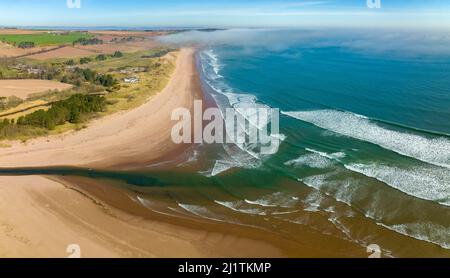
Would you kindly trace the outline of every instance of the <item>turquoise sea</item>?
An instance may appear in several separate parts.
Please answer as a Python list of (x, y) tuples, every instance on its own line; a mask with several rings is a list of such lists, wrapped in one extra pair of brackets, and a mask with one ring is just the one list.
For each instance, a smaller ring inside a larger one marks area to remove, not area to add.
[(211, 32), (185, 32), (171, 36), (166, 42), (183, 44), (198, 43), (197, 64), (205, 93), (220, 107), (270, 107), (280, 109), (280, 144), (273, 155), (258, 154), (252, 147), (237, 148), (231, 144), (194, 146), (177, 161), (168, 161), (126, 173), (108, 173), (91, 170), (58, 169), (32, 170), (39, 173), (79, 175), (101, 179), (121, 181), (136, 192), (135, 200), (155, 212), (173, 216), (180, 215), (272, 231), (292, 240), (309, 241), (311, 246), (334, 250), (337, 255), (352, 256), (364, 254), (366, 245), (378, 244), (384, 256), (450, 256), (450, 40), (447, 34), (360, 31), (356, 32), (299, 30), (236, 30)]

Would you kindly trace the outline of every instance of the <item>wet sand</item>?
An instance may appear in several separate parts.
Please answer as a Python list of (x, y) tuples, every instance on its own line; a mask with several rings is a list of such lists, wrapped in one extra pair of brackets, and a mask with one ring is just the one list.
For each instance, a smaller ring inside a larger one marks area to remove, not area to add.
[[(81, 257), (139, 257), (147, 258), (158, 257), (249, 257), (282, 256), (281, 252), (269, 244), (227, 233), (220, 233), (184, 227), (168, 222), (156, 221), (123, 211), (107, 205), (82, 191), (77, 187), (61, 181), (54, 181), (40, 176), (8, 177), (2, 176), (0, 180), (0, 208), (2, 212), (0, 216), (0, 257), (45, 257), (64, 258), (72, 254), (66, 251), (69, 245), (75, 244), (80, 247)], [(120, 203), (124, 198), (123, 191), (113, 187), (106, 187), (108, 198)], [(129, 209), (133, 209), (133, 204), (126, 203)], [(79, 184), (87, 184), (79, 180)]]

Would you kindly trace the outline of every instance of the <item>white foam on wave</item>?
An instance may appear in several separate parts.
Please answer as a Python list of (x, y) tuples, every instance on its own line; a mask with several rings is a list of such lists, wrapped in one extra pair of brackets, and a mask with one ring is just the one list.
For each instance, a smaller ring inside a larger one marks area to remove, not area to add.
[[(341, 231), (348, 241), (350, 241), (360, 245), (361, 247), (365, 248), (370, 245), (370, 241), (367, 241), (367, 238), (363, 239), (361, 239), (354, 237), (352, 233), (352, 229), (345, 225), (343, 221), (341, 221), (340, 217), (334, 216), (328, 217), (328, 221), (334, 225), (339, 231)], [(393, 258), (392, 251), (383, 248), (381, 253), (382, 253), (384, 257), (388, 257)]]
[(419, 167), (415, 166), (407, 169), (392, 166), (377, 164), (355, 164), (344, 165), (347, 169), (378, 180), (411, 196), (422, 199), (437, 202), (446, 206), (450, 206), (450, 173), (447, 169), (429, 166), (430, 167)]
[[(450, 228), (443, 227), (442, 225), (431, 223), (416, 223), (392, 225), (388, 225), (381, 223), (379, 217), (375, 217), (374, 213), (369, 211), (364, 216), (374, 221), (378, 225), (386, 228), (392, 231), (420, 240), (436, 244), (444, 248), (450, 249), (450, 240), (448, 236), (450, 233)], [(328, 190), (333, 187), (338, 190), (331, 194), (330, 193), (324, 192), (327, 195), (332, 197), (336, 200), (351, 206), (351, 202), (356, 193), (357, 185), (357, 181), (351, 179), (340, 182), (334, 181), (329, 179), (329, 175), (318, 175), (309, 177), (302, 180), (303, 183), (318, 190)], [(311, 198), (310, 204), (311, 211), (319, 211), (320, 205), (323, 199), (319, 197), (321, 195), (312, 195)], [(388, 172), (400, 182), (402, 181), (401, 175), (397, 177), (396, 175), (402, 172), (398, 169), (390, 169)], [(410, 180), (406, 180), (403, 184), (415, 184)], [(320, 194), (314, 192), (310, 194)], [(375, 206), (373, 209), (377, 209)]]
[(330, 154), (323, 152), (308, 148), (304, 149), (310, 152), (314, 153), (326, 158), (334, 160), (338, 160), (345, 157), (347, 155), (343, 152), (338, 152)]
[(449, 237), (450, 233), (450, 228), (440, 225), (432, 223), (412, 223), (393, 225), (387, 225), (380, 223), (376, 224), (390, 230), (412, 238), (422, 241), (428, 242), (439, 246), (445, 249), (450, 249), (450, 241)]
[(450, 168), (450, 139), (442, 137), (429, 138), (410, 133), (387, 129), (377, 124), (366, 117), (348, 112), (344, 112), (333, 110), (312, 110), (314, 111), (281, 112), (285, 115), (307, 122), (311, 123), (321, 128), (329, 130), (347, 136), (372, 143), (380, 146), (386, 149), (432, 164), (448, 168)]
[(228, 221), (219, 215), (216, 214), (212, 212), (205, 207), (196, 205), (178, 203), (178, 206), (185, 210), (186, 211), (201, 218), (203, 218), (215, 221), (224, 222), (228, 222), (233, 223), (230, 221)]
[(149, 200), (145, 198), (138, 196), (136, 196), (136, 200), (143, 206), (153, 212), (167, 216), (169, 216), (173, 217), (175, 215), (165, 212), (163, 212), (154, 208), (154, 203)]
[[(337, 201), (352, 207), (352, 199), (354, 198), (357, 189), (360, 182), (357, 180), (349, 178), (341, 181), (336, 181), (328, 179), (333, 173), (311, 176), (310, 176), (300, 180), (302, 182), (306, 185), (317, 190), (322, 191), (327, 195), (332, 197)], [(331, 193), (328, 191), (334, 191)]]
[[(246, 227), (250, 227), (262, 230), (266, 229), (259, 226), (246, 224), (245, 224), (235, 219), (230, 219), (230, 217), (212, 212), (212, 211), (207, 208), (206, 207), (197, 205), (189, 204), (178, 203), (178, 206), (185, 210), (187, 212), (198, 217), (210, 220), (227, 223), (229, 224), (233, 224)], [(172, 209), (176, 211), (178, 210)]]
[(215, 203), (230, 209), (234, 211), (246, 214), (257, 215), (264, 216), (268, 214), (264, 211), (258, 208), (250, 208), (246, 206), (244, 202), (240, 201), (232, 202), (224, 201), (220, 201), (214, 200)]
[(264, 196), (256, 200), (251, 200), (245, 199), (244, 201), (248, 204), (260, 206), (265, 207), (272, 207), (277, 208), (275, 207), (284, 208), (291, 208), (295, 206), (298, 202), (299, 201), (298, 197), (292, 196), (291, 195), (280, 192), (276, 192), (276, 193)]
[(218, 56), (214, 51), (213, 49), (210, 49), (205, 51), (202, 53), (208, 57), (209, 64), (213, 69), (213, 70), (216, 75), (217, 76), (213, 79), (219, 78), (221, 78), (224, 77), (220, 75), (220, 73), (221, 65), (220, 65)]
[(322, 203), (324, 199), (323, 195), (318, 191), (312, 191), (303, 201), (305, 205), (305, 206), (304, 210), (310, 212), (316, 212), (320, 211), (320, 208)]
[(214, 165), (212, 170), (211, 171), (210, 176), (216, 176), (229, 170), (236, 167), (236, 163), (234, 163), (229, 161), (217, 160)]
[(306, 166), (312, 168), (316, 168), (323, 169), (331, 167), (334, 165), (334, 162), (331, 160), (314, 153), (310, 154), (306, 154), (299, 157), (295, 159), (288, 161), (284, 163), (286, 166), (297, 167)]
[[(259, 108), (269, 109), (270, 107), (259, 102), (256, 96), (249, 94), (239, 94), (234, 92), (224, 81), (220, 73), (222, 67), (218, 57), (214, 50), (211, 49), (201, 52), (202, 65), (205, 78), (206, 77), (205, 81), (213, 91), (212, 96), (220, 109), (223, 117), (225, 118), (226, 112), (226, 108), (234, 108), (236, 113), (241, 115), (235, 123), (235, 130), (242, 130), (247, 137), (256, 128), (262, 130), (270, 125), (271, 118), (267, 116), (265, 120), (256, 113)], [(207, 176), (215, 176), (225, 172), (233, 168), (256, 168), (261, 166), (263, 160), (278, 152), (281, 143), (286, 137), (282, 134), (270, 134), (273, 139), (270, 145), (266, 144), (245, 142), (246, 143), (236, 142), (235, 137), (228, 134), (227, 141), (233, 144), (223, 144), (224, 149), (226, 156), (216, 160), (211, 170), (203, 173)]]
[(233, 201), (220, 201), (216, 200), (215, 203), (230, 209), (234, 211), (246, 214), (265, 216), (268, 215), (279, 215), (290, 214), (300, 211), (294, 208), (301, 203), (297, 197), (281, 192), (277, 192), (275, 193), (263, 196), (255, 200), (248, 200), (248, 199)]

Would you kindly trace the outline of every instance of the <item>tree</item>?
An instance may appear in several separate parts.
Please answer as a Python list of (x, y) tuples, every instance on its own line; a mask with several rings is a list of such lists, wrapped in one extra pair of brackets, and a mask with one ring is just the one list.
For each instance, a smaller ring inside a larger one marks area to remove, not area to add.
[(107, 56), (103, 54), (99, 54), (101, 55), (96, 56), (96, 60), (101, 61), (103, 61), (107, 59)]
[(112, 56), (112, 57), (117, 58), (123, 57), (123, 53), (119, 51), (116, 51)]
[(64, 63), (69, 66), (71, 66), (75, 65), (75, 61), (72, 59), (69, 60)]
[(82, 57), (84, 58), (80, 58), (80, 64), (86, 64), (92, 61), (92, 59), (87, 57)]
[(22, 49), (29, 48), (33, 48), (35, 47), (35, 43), (33, 42), (20, 42), (18, 46), (20, 48), (24, 48)]

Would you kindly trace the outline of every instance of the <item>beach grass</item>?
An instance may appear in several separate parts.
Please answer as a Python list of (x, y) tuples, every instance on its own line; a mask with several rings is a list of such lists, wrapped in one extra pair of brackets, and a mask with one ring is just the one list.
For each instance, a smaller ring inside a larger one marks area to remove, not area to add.
[[(107, 100), (113, 104), (108, 106), (107, 114), (115, 113), (115, 112), (132, 109), (144, 103), (151, 97), (162, 90), (170, 80), (170, 77), (175, 68), (175, 64), (172, 62), (162, 63), (160, 58), (152, 58), (150, 59), (145, 59), (148, 61), (136, 60), (135, 62), (129, 61), (125, 64), (135, 67), (148, 67), (148, 71), (136, 74), (133, 74), (133, 76), (139, 77), (139, 83), (135, 84), (127, 84), (122, 82), (120, 89), (107, 95)], [(116, 78), (123, 79), (127, 75), (115, 73)]]

